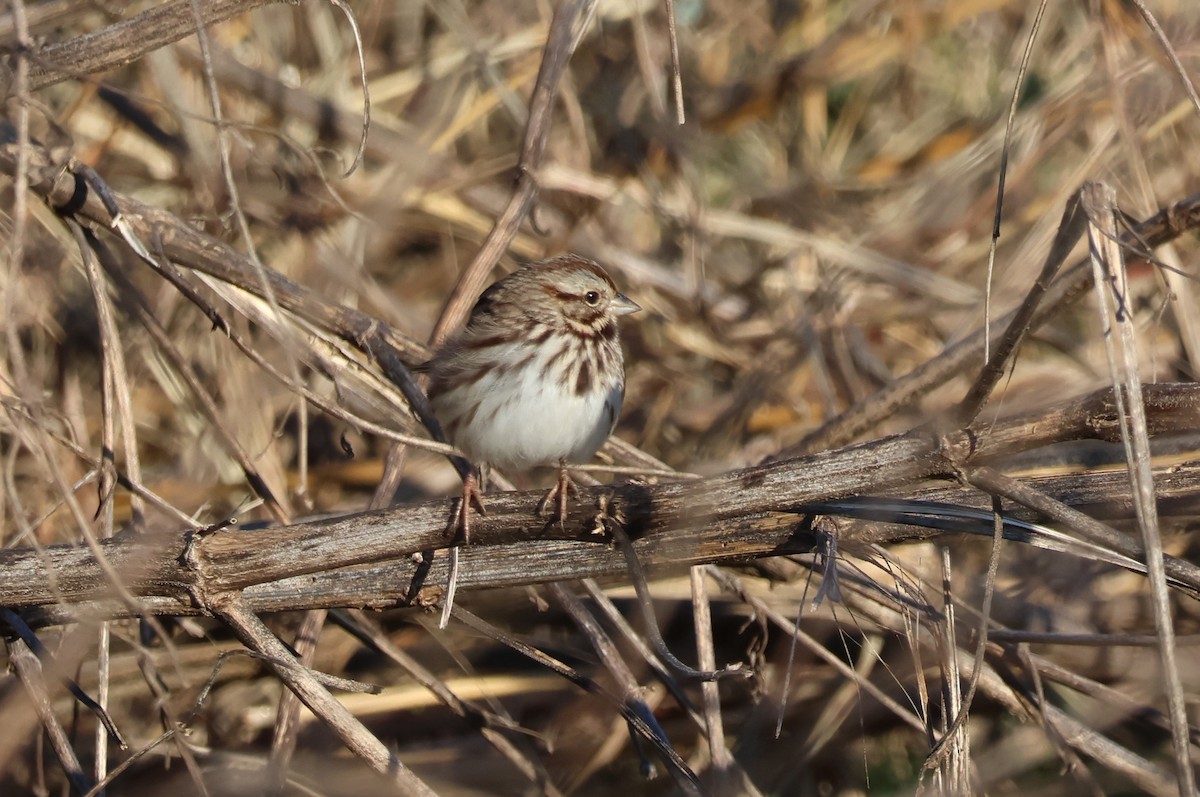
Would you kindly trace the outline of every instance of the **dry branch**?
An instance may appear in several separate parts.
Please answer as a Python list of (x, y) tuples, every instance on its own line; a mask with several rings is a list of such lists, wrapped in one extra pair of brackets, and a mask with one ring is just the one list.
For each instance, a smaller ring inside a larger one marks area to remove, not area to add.
[[(928, 429), (819, 454), (732, 472), (699, 481), (657, 485), (634, 483), (585, 489), (563, 528), (545, 527), (533, 512), (539, 493), (502, 493), (489, 498), (489, 511), (473, 531), (473, 544), (463, 550), (462, 589), (476, 589), (625, 574), (623, 559), (594, 533), (606, 516), (621, 523), (636, 538), (640, 559), (650, 568), (747, 559), (812, 549), (816, 541), (803, 517), (808, 505), (845, 496), (909, 489), (929, 478), (951, 477), (971, 462), (981, 462), (1056, 439), (1063, 428), (1080, 429), (1081, 420), (1060, 418), (1035, 436), (1026, 418), (999, 425), (995, 446), (974, 430), (939, 435)], [(100, 547), (146, 612), (173, 614), (198, 614), (218, 596), (243, 591), (247, 606), (256, 611), (347, 606), (429, 605), (438, 601), (445, 579), (444, 558), (414, 562), (413, 555), (446, 546), (452, 502), (437, 501), (258, 531), (182, 532), (171, 536), (122, 534)], [(17, 549), (0, 552), (0, 605), (40, 610), (28, 618), (39, 625), (72, 619), (130, 616), (131, 608), (112, 598), (110, 582), (89, 550), (60, 544), (38, 551)], [(1151, 429), (1171, 429), (1175, 423), (1199, 424), (1200, 396), (1192, 384), (1148, 389), (1151, 419), (1161, 405), (1171, 420), (1152, 422)], [(928, 531), (899, 526), (869, 531), (849, 530), (840, 542), (892, 542), (928, 536)], [(1170, 576), (1200, 591), (1200, 571), (1183, 561), (1167, 559)], [(1195, 500), (1198, 487), (1185, 469), (1177, 482), (1162, 485), (1175, 500)], [(1107, 429), (1101, 395), (1080, 403), (1094, 412), (1087, 426)], [(1135, 555), (1141, 550), (1134, 538), (1126, 538), (1118, 550)]]
[[(532, 511), (538, 500), (533, 493), (512, 493), (489, 497), (489, 515), (481, 519), (466, 554), (492, 546), (534, 541), (558, 541), (552, 549), (528, 544), (528, 552), (512, 551), (513, 558), (492, 556), (507, 566), (487, 569), (491, 586), (559, 579), (566, 575), (598, 575), (605, 558), (611, 563), (608, 573), (621, 570), (616, 552), (584, 556), (585, 549), (603, 547), (571, 541), (594, 530), (599, 496), (607, 496), (608, 512), (649, 547), (645, 562), (656, 564), (655, 542), (667, 547), (679, 563), (755, 556), (774, 550), (791, 538), (798, 520), (767, 516), (772, 512), (792, 513), (808, 502), (880, 489), (951, 470), (934, 435), (920, 433), (833, 452), (728, 474), (704, 481), (653, 486), (634, 484), (585, 489), (563, 529), (545, 529)], [(190, 612), (194, 590), (211, 596), (276, 581), (361, 565), (395, 560), (447, 544), (451, 502), (437, 501), (419, 505), (261, 531), (156, 537), (120, 535), (104, 549), (109, 560), (141, 598), (170, 599), (154, 611)], [(108, 589), (94, 559), (73, 546), (52, 546), (38, 552), (9, 550), (0, 554), (0, 604), (18, 607), (108, 599)], [(591, 563), (581, 572), (563, 573), (556, 552)], [(402, 560), (392, 586), (405, 590), (414, 574), (414, 565)], [(464, 568), (464, 586), (481, 586), (469, 561)], [(199, 606), (210, 602), (197, 594)]]
[(529, 104), (529, 116), (517, 169), (517, 175), (513, 192), (473, 260), (465, 269), (439, 319), (431, 339), (434, 346), (444, 340), (464, 319), (487, 281), (488, 276), (510, 244), (525, 219), (533, 209), (539, 190), (533, 174), (541, 163), (550, 131), (550, 121), (557, 89), (579, 36), (576, 28), (585, 25), (594, 11), (595, 3), (585, 0), (568, 0), (559, 6), (553, 19), (533, 94)]
[[(30, 71), (29, 90), (37, 90), (53, 84), (126, 65), (159, 48), (195, 33), (196, 25), (192, 0), (173, 0), (86, 35), (73, 38), (33, 50), (28, 54), (34, 65)], [(296, 4), (299, 0), (211, 0), (199, 4), (205, 25), (212, 25), (261, 6), (278, 3)], [(0, 72), (0, 93), (7, 94), (8, 76)]]
[(345, 744), (352, 751), (379, 773), (390, 778), (403, 794), (425, 797), (434, 797), (435, 793), (409, 769), (341, 703), (317, 679), (309, 669), (296, 661), (292, 654), (237, 597), (220, 600), (210, 608), (234, 630), (246, 646), (267, 656), (271, 666), (292, 691), (317, 715), (321, 717)]
[[(962, 408), (968, 416), (977, 411), (986, 397), (986, 391), (995, 386), (1002, 365), (1029, 328), (1037, 329), (1063, 307), (1084, 294), (1092, 286), (1090, 260), (1083, 258), (1061, 272), (1053, 284), (1036, 286), (1023, 306), (995, 320), (988, 326), (949, 346), (946, 350), (824, 424), (784, 453), (790, 455), (845, 444), (967, 369), (971, 360), (980, 357), (987, 342), (1008, 331), (1008, 344), (991, 359)], [(1131, 250), (1128, 258), (1151, 257), (1151, 250), (1200, 225), (1200, 195), (1193, 195), (1132, 226), (1120, 236), (1119, 243)], [(1059, 236), (1047, 257), (1041, 278), (1046, 279), (1069, 254), (1070, 246), (1065, 239), (1080, 229), (1080, 218), (1073, 199), (1064, 212)]]
[(90, 783), (83, 771), (68, 734), (55, 714), (42, 675), (42, 665), (23, 640), (18, 639), (9, 644), (9, 660), (32, 702), (53, 749), (71, 786), (81, 795), (90, 789)]

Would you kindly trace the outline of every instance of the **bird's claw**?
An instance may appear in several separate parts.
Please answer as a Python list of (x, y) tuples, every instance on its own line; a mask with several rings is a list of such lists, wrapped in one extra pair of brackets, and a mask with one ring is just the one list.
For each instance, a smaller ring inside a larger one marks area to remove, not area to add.
[[(571, 494), (579, 495), (578, 487), (571, 478), (565, 465), (560, 463), (558, 479), (555, 485), (545, 494), (536, 507), (536, 514), (541, 517), (547, 517), (547, 525), (557, 524), (560, 528), (564, 527), (567, 516), (567, 504)], [(553, 512), (548, 514), (547, 509), (553, 505)]]
[(472, 506), (476, 509), (482, 517), (487, 515), (477, 475), (473, 470), (463, 481), (462, 495), (453, 519), (453, 535), (452, 542), (456, 544), (468, 544), (470, 540), (470, 518)]

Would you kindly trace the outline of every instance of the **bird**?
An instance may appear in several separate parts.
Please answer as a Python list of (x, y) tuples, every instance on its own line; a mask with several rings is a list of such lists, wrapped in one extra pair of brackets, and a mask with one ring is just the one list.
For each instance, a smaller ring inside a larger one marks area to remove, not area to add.
[(469, 542), (471, 507), (485, 515), (481, 484), (486, 467), (525, 470), (541, 466), (558, 466), (558, 481), (537, 506), (539, 516), (552, 505), (551, 523), (565, 521), (569, 494), (577, 491), (566, 467), (590, 460), (614, 430), (625, 397), (624, 362), (619, 340), (618, 319), (642, 308), (623, 294), (600, 264), (575, 254), (565, 254), (518, 268), (486, 288), (478, 298), (463, 329), (445, 341), (421, 368), (429, 375), (428, 398), (448, 441), (464, 454), (471, 465), (463, 480), (462, 499), (456, 510), (456, 532), (464, 544)]

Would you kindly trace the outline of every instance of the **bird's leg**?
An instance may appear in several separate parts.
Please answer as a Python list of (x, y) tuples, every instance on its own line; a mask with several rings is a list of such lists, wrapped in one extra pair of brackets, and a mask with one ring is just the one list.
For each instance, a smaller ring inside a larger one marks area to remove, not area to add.
[(571, 493), (578, 495), (578, 487), (570, 477), (565, 460), (560, 458), (557, 482), (546, 494), (539, 503), (536, 510), (538, 515), (544, 515), (551, 502), (554, 501), (554, 513), (547, 522), (564, 525), (567, 515), (567, 504)]
[(463, 479), (462, 497), (453, 518), (453, 535), (448, 553), (448, 570), (447, 585), (442, 604), (442, 609), (438, 627), (445, 629), (450, 619), (457, 587), (459, 566), (459, 546), (469, 544), (470, 540), (470, 513), (473, 505), (481, 515), (486, 515), (482, 497), (483, 483), (483, 466), (468, 465), (468, 470)]
[(481, 484), (482, 478), (480, 467), (471, 466), (463, 481), (462, 496), (456, 512), (454, 524), (455, 542), (461, 544), (470, 544), (470, 515), (472, 507), (476, 508), (480, 515), (486, 515)]

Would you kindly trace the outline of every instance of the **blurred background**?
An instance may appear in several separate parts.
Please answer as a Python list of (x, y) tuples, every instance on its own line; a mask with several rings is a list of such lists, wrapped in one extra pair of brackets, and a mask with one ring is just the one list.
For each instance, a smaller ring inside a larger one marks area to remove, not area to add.
[[(677, 124), (666, 16), (662, 4), (603, 0), (586, 28), (558, 93), (535, 209), (497, 270), (570, 250), (600, 261), (644, 311), (622, 325), (629, 382), (618, 436), (680, 471), (707, 475), (761, 462), (982, 326), (1005, 125), (1015, 101), (1003, 211), (991, 285), (993, 317), (1018, 304), (1038, 273), (1069, 196), (1086, 180), (1108, 182), (1125, 214), (1139, 220), (1200, 190), (1200, 119), (1166, 53), (1132, 4), (1115, 0), (1049, 3), (1031, 46), (1038, 5), (1024, 1), (676, 0), (685, 125)], [(117, 191), (166, 211), (247, 252), (234, 209), (240, 207), (260, 261), (323, 297), (387, 321), (418, 348), (510, 193), (552, 2), (346, 2), (359, 26), (372, 107), (364, 162), (350, 175), (364, 108), (353, 29), (338, 6), (314, 1), (263, 6), (209, 28), (209, 48), (238, 202), (223, 176), (213, 109), (195, 36), (157, 50), (126, 66), (37, 90), (35, 132), (62, 140)], [(862, 683), (917, 713), (938, 711), (937, 661), (896, 606), (863, 588), (809, 610), (815, 591), (809, 558), (736, 571), (763, 606), (713, 588), (717, 662), (752, 661), (760, 677), (720, 687), (725, 730), (737, 765), (762, 794), (907, 794), (932, 787), (921, 769), (931, 741)], [(100, 354), (96, 309), (73, 239), (51, 211), (31, 201), (23, 266), (0, 281), (13, 330), (0, 372), (0, 395), (10, 408), (0, 422), (0, 544), (19, 547), (77, 540), (78, 531), (46, 469), (85, 483), (91, 467), (64, 444), (49, 461), (33, 455), (12, 402), (14, 345), (40, 393), (42, 429), (98, 454)], [(166, 281), (133, 271), (155, 314), (215, 399), (221, 421), (296, 515), (364, 510), (381, 475), (388, 442), (312, 409), (245, 357)], [(466, 698), (504, 708), (526, 732), (519, 737), (562, 794), (674, 794), (670, 777), (647, 781), (615, 709), (468, 629), (438, 633), (419, 609), (376, 615), (391, 640)], [(142, 327), (120, 316), (144, 484), (199, 523), (264, 520), (240, 469)], [(345, 700), (440, 795), (548, 793), (386, 658), (335, 626), (324, 630), (314, 666), (385, 686), (385, 694)], [(160, 745), (112, 785), (109, 794), (259, 794), (281, 686), (262, 663), (236, 657), (223, 667), (186, 740), (198, 764), (182, 767), (177, 743)], [(1034, 645), (1039, 663), (1021, 673), (1054, 670), (1041, 698), (1155, 767), (1171, 768), (1153, 647)], [(1069, 556), (1006, 546), (993, 612), (1013, 629), (1153, 635), (1144, 579)], [(981, 692), (971, 712), (973, 781), (988, 794), (1137, 794), (1154, 787), (1086, 753), (995, 695)], [(137, 749), (162, 733), (158, 699), (186, 717), (221, 652), (239, 646), (217, 622), (195, 619), (147, 648), (133, 623), (113, 625), (111, 713)], [(1134, 262), (1129, 294), (1145, 381), (1194, 382), (1200, 357), (1196, 237), (1190, 232), (1155, 253), (1174, 271)], [(1093, 302), (1086, 297), (1029, 339), (987, 413), (1029, 412), (1110, 384)], [(589, 672), (600, 668), (572, 622), (518, 591), (460, 598), (466, 606)], [(301, 735), (288, 794), (381, 794), (388, 791), (311, 716)], [(50, 1), (25, 4), (35, 43), (68, 42), (156, 4)], [(331, 370), (299, 367), (308, 388), (384, 426), (421, 433), (395, 398)], [(4, 794), (63, 794), (62, 777), (32, 724), (0, 770)], [(683, 708), (642, 665), (638, 674), (672, 743), (697, 771), (708, 771), (705, 745)], [(695, 644), (686, 574), (664, 573), (653, 589), (667, 642), (689, 662)], [(1149, 5), (1190, 79), (1200, 78), (1200, 5), (1162, 0)], [(893, 571), (863, 569), (863, 583), (903, 577), (938, 604), (939, 549), (922, 543), (891, 549)], [(440, 455), (413, 450), (398, 501), (454, 495), (458, 478)], [(942, 417), (970, 385), (978, 366), (871, 430), (870, 438)], [(948, 537), (963, 601), (977, 607), (989, 543)], [(287, 362), (283, 347), (209, 287), (199, 286), (269, 361)], [(88, 768), (92, 718), (60, 695), (55, 704)], [(1085, 454), (1024, 463), (1026, 469), (1085, 471), (1111, 452), (1089, 446)], [(1169, 551), (1195, 558), (1194, 516), (1170, 520)], [(789, 659), (790, 635), (767, 622), (767, 606), (801, 625), (814, 642)], [(1197, 604), (1180, 598), (1173, 607), (1184, 646), (1195, 640)], [(0, 230), (7, 239), (14, 225), (12, 180), (3, 177)], [(5, 712), (26, 713), (11, 675), (2, 686)], [(89, 514), (99, 506), (94, 482), (74, 492)], [(284, 640), (294, 635), (295, 617), (269, 618)], [(14, 47), (14, 21), (0, 15), (0, 43)], [(128, 493), (117, 491), (116, 524), (130, 519)], [(162, 531), (180, 524), (151, 510), (145, 523)], [(93, 653), (77, 673), (85, 688), (96, 679)], [(609, 597), (629, 611), (632, 592), (614, 584)], [(147, 688), (145, 660), (156, 661), (161, 689)], [(1018, 67), (1030, 46), (1029, 69), (1014, 101)], [(814, 649), (858, 672), (857, 683)], [(1194, 698), (1198, 674), (1188, 665), (1185, 686)]]

